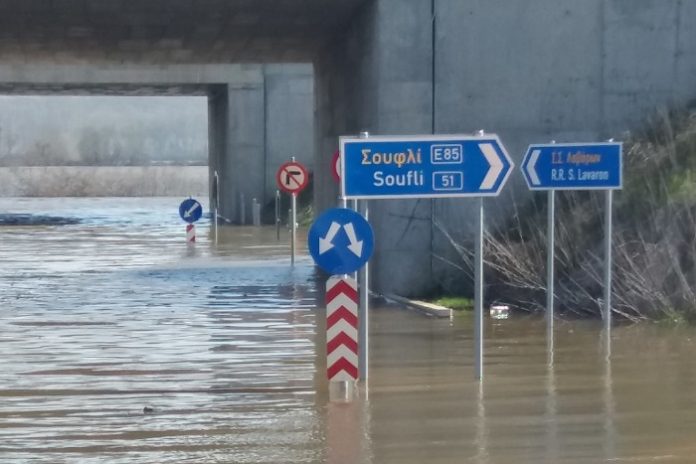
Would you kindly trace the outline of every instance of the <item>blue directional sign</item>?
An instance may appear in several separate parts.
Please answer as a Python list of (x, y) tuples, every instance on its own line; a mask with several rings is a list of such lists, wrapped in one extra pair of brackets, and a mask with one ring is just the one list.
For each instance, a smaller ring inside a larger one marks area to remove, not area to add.
[(493, 134), (480, 136), (453, 135), (437, 136), (375, 137), (364, 138), (340, 137), (341, 159), (341, 188), (342, 196), (349, 199), (453, 197), (494, 196), (499, 194), (513, 168), (513, 163), (498, 137)]
[(202, 214), (202, 207), (200, 203), (196, 200), (191, 198), (185, 200), (180, 204), (179, 211), (181, 218), (185, 221), (189, 223), (193, 223), (197, 221), (201, 218)]
[(352, 210), (344, 208), (334, 208), (328, 210), (318, 217), (309, 229), (308, 236), (308, 248), (317, 265), (332, 275), (345, 274), (355, 272), (367, 262), (373, 252), (374, 242), (372, 228), (362, 215)]
[(622, 189), (622, 143), (608, 142), (591, 144), (552, 144), (530, 145), (521, 166), (524, 177), (530, 189), (535, 190), (545, 190), (568, 189), (576, 190), (597, 189)]

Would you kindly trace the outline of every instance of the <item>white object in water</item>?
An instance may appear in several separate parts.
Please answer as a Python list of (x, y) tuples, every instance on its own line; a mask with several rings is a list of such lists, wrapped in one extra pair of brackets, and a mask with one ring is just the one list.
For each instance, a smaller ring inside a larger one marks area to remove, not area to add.
[(495, 305), (491, 305), (489, 309), (489, 313), (492, 318), (497, 319), (507, 319), (509, 316), (510, 309), (508, 305), (503, 305), (497, 304)]

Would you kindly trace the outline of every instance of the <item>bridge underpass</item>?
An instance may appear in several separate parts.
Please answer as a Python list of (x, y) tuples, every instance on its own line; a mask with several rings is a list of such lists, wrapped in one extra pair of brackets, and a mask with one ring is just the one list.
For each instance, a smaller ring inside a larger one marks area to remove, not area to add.
[[(3, 83), (0, 87), (0, 94), (15, 95), (203, 96), (208, 98), (209, 162), (211, 185), (213, 173), (217, 171), (221, 179), (219, 204), (221, 215), (235, 223), (251, 223), (251, 200), (256, 199), (263, 204), (273, 200), (275, 189), (275, 169), (290, 156), (296, 156), (311, 167), (313, 146), (312, 83), (312, 67), (306, 64), (270, 64), (266, 65), (223, 65), (206, 67), (187, 65), (160, 67), (102, 67), (98, 69), (72, 65), (13, 68), (14, 76), (2, 73), (7, 69), (0, 69)], [(293, 117), (289, 119), (282, 116), (291, 112)]]
[[(234, 218), (235, 197), (240, 191), (253, 198), (264, 176), (255, 170), (279, 137), (262, 137), (260, 128), (268, 121), (259, 111), (264, 100), (259, 66), (274, 63), (300, 63), (313, 69), (314, 144), (300, 160), (313, 159), (316, 212), (335, 204), (338, 190), (329, 173), (338, 136), (367, 130), (374, 134), (471, 133), (479, 129), (498, 133), (512, 156), (518, 160), (530, 142), (606, 140), (638, 126), (658, 105), (690, 101), (696, 94), (692, 79), (696, 68), (696, 30), (690, 18), (696, 16), (696, 3), (677, 0), (634, 2), (623, 0), (535, 0), (527, 3), (436, 0), (127, 0), (0, 0), (0, 87), (11, 90), (40, 86), (90, 87), (127, 86), (177, 89), (196, 85), (211, 97), (211, 167), (222, 170), (223, 211)], [(471, 240), (473, 203), (459, 200), (417, 201), (377, 201), (370, 205), (377, 242), (372, 278), (376, 288), (407, 295), (423, 293), (449, 280), (454, 273), (447, 259), (458, 256), (435, 224), (443, 225), (460, 244)], [(523, 197), (522, 179), (515, 175), (500, 200), (487, 201), (490, 224), (509, 216), (515, 199)], [(297, 121), (291, 109), (282, 121)]]

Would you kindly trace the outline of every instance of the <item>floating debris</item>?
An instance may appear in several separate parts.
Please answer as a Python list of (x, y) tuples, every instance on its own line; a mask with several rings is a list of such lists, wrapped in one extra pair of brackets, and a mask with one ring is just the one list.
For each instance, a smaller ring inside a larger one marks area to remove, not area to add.
[(507, 319), (510, 314), (510, 309), (508, 305), (503, 305), (497, 304), (495, 305), (491, 305), (489, 309), (489, 313), (492, 318), (497, 319)]
[(81, 223), (79, 219), (75, 218), (42, 215), (24, 214), (0, 213), (0, 226), (50, 226), (69, 225)]

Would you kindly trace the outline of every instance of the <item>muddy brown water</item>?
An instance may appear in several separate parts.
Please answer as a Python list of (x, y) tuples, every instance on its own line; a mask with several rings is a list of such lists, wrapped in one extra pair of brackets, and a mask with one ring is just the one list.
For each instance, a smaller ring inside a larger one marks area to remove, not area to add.
[(0, 199), (0, 213), (61, 215), (81, 219), (78, 225), (0, 227), (0, 463), (493, 463), (696, 462), (696, 345), (693, 328), (668, 328), (645, 324), (615, 329), (610, 360), (605, 357), (600, 322), (557, 322), (552, 354), (547, 347), (544, 321), (519, 314), (505, 320), (486, 320), (485, 382), (473, 381), (473, 321), (467, 314), (450, 320), (433, 319), (376, 301), (371, 314), (371, 365), (369, 387), (351, 404), (329, 402), (324, 374), (323, 317), (317, 277), (303, 247), (296, 268), (290, 269), (286, 230), (278, 243), (273, 228), (244, 227), (225, 230), (217, 247), (211, 244), (206, 219), (197, 225), (199, 241), (193, 249), (184, 244), (184, 226), (177, 214), (179, 199)]

